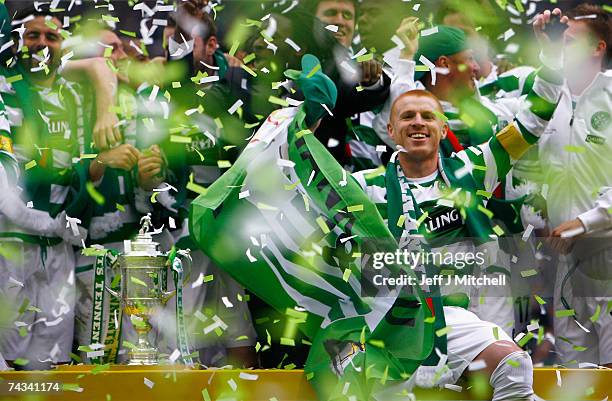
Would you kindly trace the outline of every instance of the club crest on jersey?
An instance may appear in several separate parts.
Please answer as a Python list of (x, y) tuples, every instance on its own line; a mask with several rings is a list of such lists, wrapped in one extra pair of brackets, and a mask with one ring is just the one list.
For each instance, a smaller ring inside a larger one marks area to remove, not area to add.
[(594, 129), (598, 131), (602, 131), (606, 129), (610, 125), (612, 118), (609, 112), (605, 111), (598, 111), (592, 115), (591, 120), (591, 125)]

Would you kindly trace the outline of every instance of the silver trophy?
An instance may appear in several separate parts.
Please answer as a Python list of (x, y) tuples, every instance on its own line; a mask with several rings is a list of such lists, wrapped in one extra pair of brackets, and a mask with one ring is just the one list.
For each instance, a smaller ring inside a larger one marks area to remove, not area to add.
[(107, 287), (107, 291), (121, 300), (121, 306), (130, 319), (138, 337), (137, 343), (128, 353), (129, 365), (157, 365), (159, 361), (159, 349), (149, 341), (148, 335), (151, 330), (150, 319), (153, 312), (167, 302), (176, 292), (167, 292), (166, 278), (169, 269), (167, 254), (158, 250), (159, 244), (153, 241), (151, 233), (151, 219), (148, 214), (141, 219), (142, 226), (134, 240), (127, 243), (123, 254), (119, 255), (118, 262), (121, 273), (121, 287), (120, 294)]

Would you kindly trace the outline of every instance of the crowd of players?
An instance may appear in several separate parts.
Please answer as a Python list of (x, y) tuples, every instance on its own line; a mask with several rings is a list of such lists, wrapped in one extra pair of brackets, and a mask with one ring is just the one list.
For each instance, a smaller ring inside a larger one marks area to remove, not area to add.
[[(553, 114), (533, 92), (542, 70), (537, 59), (514, 68), (505, 57), (494, 57), (492, 42), (505, 39), (486, 38), (471, 19), (469, 10), (441, 7), (431, 22), (416, 18), (413, 7), (390, 1), (318, 0), (268, 5), (247, 15), (224, 16), (223, 3), (189, 0), (139, 8), (161, 28), (164, 54), (153, 58), (147, 49), (150, 38), (114, 28), (117, 21), (105, 14), (73, 19), (51, 5), (40, 4), (2, 15), (0, 147), (0, 311), (0, 352), (11, 368), (39, 369), (62, 363), (99, 361), (107, 357), (99, 343), (112, 331), (129, 344), (135, 337), (131, 324), (118, 322), (109, 296), (97, 293), (96, 248), (123, 250), (124, 242), (137, 234), (142, 216), (151, 214), (161, 248), (191, 248), (193, 263), (185, 282), (183, 299), (191, 345), (203, 365), (273, 366), (299, 362), (301, 354), (275, 343), (284, 328), (284, 316), (265, 307), (208, 259), (189, 238), (189, 204), (230, 167), (261, 123), (277, 108), (298, 105), (303, 95), (283, 74), (289, 68), (299, 69), (302, 54), (316, 54), (324, 72), (337, 86), (337, 102), (323, 117), (314, 134), (350, 173), (386, 166), (398, 144), (409, 148), (430, 136), (429, 127), (414, 131), (409, 138), (397, 138), (402, 123), (422, 127), (444, 121), (439, 151), (444, 158), (482, 144), (513, 123), (525, 100), (536, 105), (534, 115), (522, 128), (522, 140), (530, 145), (537, 141), (536, 127), (545, 127), (537, 144), (524, 153), (510, 155), (513, 167), (493, 148), (484, 153), (482, 183), (491, 217), (507, 239), (508, 275), (537, 276), (527, 291), (516, 290), (481, 303), (476, 295), (468, 307), (483, 320), (494, 322), (531, 353), (534, 363), (592, 366), (612, 364), (611, 232), (612, 182), (609, 158), (612, 134), (611, 13), (605, 7), (583, 4), (570, 10), (545, 11), (523, 28), (542, 49), (542, 63), (564, 75), (557, 83), (561, 94)], [(152, 319), (157, 343), (168, 356), (177, 348), (174, 308), (169, 306)], [(423, 209), (438, 188), (426, 162), (414, 161), (415, 180), (407, 180)], [(389, 200), (365, 174), (354, 176), (374, 202), (386, 204)], [(122, 343), (113, 362), (125, 360), (127, 347)], [(91, 324), (101, 309), (103, 330)], [(465, 162), (478, 165), (478, 153)], [(457, 227), (441, 227), (440, 236)], [(398, 114), (399, 105), (413, 112)], [(113, 273), (101, 277), (110, 284)], [(520, 341), (530, 332), (532, 341)]]

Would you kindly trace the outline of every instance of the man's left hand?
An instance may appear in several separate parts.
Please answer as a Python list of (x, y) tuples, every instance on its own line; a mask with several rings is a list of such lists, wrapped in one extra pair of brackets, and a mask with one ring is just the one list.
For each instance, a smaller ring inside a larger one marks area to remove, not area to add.
[[(576, 238), (582, 235), (587, 231), (580, 219), (577, 218), (561, 224), (553, 230), (547, 240), (551, 247), (562, 254), (568, 254)], [(578, 230), (583, 230), (575, 235), (566, 238), (562, 238), (562, 233), (570, 231), (576, 231)]]
[(361, 82), (361, 86), (366, 87), (371, 86), (375, 84), (379, 81), (382, 74), (382, 65), (375, 60), (371, 60), (365, 61), (360, 63), (362, 73)]

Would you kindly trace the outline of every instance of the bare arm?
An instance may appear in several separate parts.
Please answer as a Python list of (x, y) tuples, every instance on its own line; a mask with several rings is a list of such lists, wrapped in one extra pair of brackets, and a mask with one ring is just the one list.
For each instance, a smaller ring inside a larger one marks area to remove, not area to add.
[(115, 104), (115, 99), (118, 81), (116, 75), (107, 64), (104, 58), (99, 57), (90, 59), (74, 60), (70, 60), (65, 63), (62, 73), (62, 76), (69, 80), (80, 81), (87, 80), (92, 83), (96, 96), (96, 122), (93, 132), (93, 139), (97, 148), (103, 150), (121, 142), (121, 134), (119, 128), (117, 127), (118, 119), (115, 113), (111, 111), (110, 106)]

